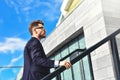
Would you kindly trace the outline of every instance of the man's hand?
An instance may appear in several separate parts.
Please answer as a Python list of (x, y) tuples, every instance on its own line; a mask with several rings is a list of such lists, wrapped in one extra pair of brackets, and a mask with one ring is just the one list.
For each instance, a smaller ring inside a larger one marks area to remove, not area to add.
[(67, 70), (68, 69), (71, 67), (71, 63), (70, 62), (65, 60), (66, 61), (61, 61), (59, 62), (59, 66), (65, 66)]

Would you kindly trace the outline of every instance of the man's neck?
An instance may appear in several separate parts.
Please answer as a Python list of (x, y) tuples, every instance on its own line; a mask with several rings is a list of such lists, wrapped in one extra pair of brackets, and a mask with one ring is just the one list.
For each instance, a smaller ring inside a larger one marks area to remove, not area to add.
[(41, 40), (38, 36), (34, 35), (31, 36), (34, 37), (38, 39), (39, 40)]

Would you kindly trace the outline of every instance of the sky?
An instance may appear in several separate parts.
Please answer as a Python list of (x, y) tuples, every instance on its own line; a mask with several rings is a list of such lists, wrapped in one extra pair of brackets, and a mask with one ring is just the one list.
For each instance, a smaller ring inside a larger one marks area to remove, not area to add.
[(40, 19), (41, 20), (44, 22), (46, 31), (47, 31), (47, 37), (55, 28), (61, 13), (60, 10), (61, 5), (63, 0), (0, 0), (0, 76), (0, 80), (15, 80), (18, 73), (20, 69), (21, 68), (1, 68), (3, 66), (22, 66), (23, 64), (23, 53), (24, 47), (26, 43), (30, 38), (31, 37), (28, 30), (28, 26), (31, 21)]

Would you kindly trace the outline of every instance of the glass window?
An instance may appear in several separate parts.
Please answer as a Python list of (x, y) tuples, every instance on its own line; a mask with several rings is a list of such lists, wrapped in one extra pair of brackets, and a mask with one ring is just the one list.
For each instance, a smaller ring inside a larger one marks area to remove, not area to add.
[(68, 46), (64, 46), (61, 50), (61, 56), (62, 58), (69, 54), (68, 50)]
[[(50, 71), (51, 73), (56, 70), (53, 68), (51, 68)], [(55, 76), (52, 80), (57, 80)]]
[[(57, 78), (57, 80), (79, 80), (77, 79), (82, 80), (91, 80), (91, 74), (90, 70), (91, 72), (89, 62), (88, 60), (89, 56), (87, 56), (85, 57), (79, 61), (74, 64), (70, 69), (66, 70), (60, 74), (60, 78)], [(86, 48), (84, 35), (81, 35), (77, 37), (68, 43), (61, 49), (59, 49), (55, 56), (55, 60), (59, 60), (72, 52), (77, 49), (85, 49)], [(68, 57), (66, 60), (70, 60), (69, 61), (73, 59), (81, 53), (75, 52), (75, 53)], [(55, 77), (54, 80), (56, 80)]]
[[(71, 69), (67, 69), (69, 70), (65, 70), (65, 71), (61, 73), (61, 80), (73, 80), (72, 77)], [(61, 56), (64, 57), (68, 54), (68, 49), (69, 48), (66, 47), (62, 48), (61, 52)], [(70, 58), (65, 59), (68, 60), (70, 61)]]
[(85, 44), (86, 46), (85, 41), (85, 39), (83, 35), (82, 35), (78, 38), (79, 42), (78, 40), (80, 49), (85, 49), (86, 48)]
[[(73, 65), (72, 66), (72, 71), (74, 78), (74, 80), (79, 80), (77, 79), (82, 80), (80, 67), (80, 63), (78, 62), (77, 62)], [(76, 57), (78, 53), (74, 53), (74, 54), (70, 56), (71, 60), (73, 60), (71, 59)]]
[(90, 69), (88, 60), (88, 56), (87, 56), (83, 58), (83, 63), (84, 69), (85, 79), (87, 80), (91, 80)]
[(79, 48), (77, 39), (74, 39), (73, 41), (69, 43), (69, 53), (70, 53)]
[[(56, 54), (58, 55), (55, 55), (55, 60), (58, 60), (58, 62), (61, 58), (61, 54), (59, 50)], [(59, 75), (55, 78), (58, 80), (60, 79), (60, 75)]]
[(61, 58), (61, 56), (60, 52), (57, 52), (55, 56), (55, 60), (58, 60), (58, 62)]
[[(51, 68), (50, 71), (51, 73), (55, 71), (55, 68)], [(53, 56), (49, 58), (52, 60), (56, 60), (55, 59)], [(52, 79), (52, 80), (56, 80), (56, 77)]]

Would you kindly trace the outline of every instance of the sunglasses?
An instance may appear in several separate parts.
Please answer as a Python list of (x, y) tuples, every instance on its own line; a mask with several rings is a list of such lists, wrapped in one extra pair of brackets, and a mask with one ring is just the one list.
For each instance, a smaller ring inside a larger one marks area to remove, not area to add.
[(44, 29), (44, 27), (38, 27), (35, 29)]

